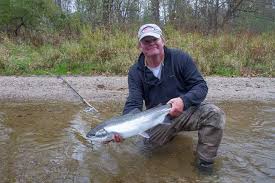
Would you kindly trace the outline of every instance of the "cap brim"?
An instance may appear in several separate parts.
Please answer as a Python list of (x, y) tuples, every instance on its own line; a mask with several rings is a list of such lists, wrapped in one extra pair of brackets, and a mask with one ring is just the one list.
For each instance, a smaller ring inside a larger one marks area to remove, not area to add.
[(161, 35), (160, 34), (149, 32), (151, 33), (146, 33), (142, 35), (139, 39), (140, 42), (144, 37), (146, 37), (151, 36), (157, 38), (157, 39), (161, 37)]

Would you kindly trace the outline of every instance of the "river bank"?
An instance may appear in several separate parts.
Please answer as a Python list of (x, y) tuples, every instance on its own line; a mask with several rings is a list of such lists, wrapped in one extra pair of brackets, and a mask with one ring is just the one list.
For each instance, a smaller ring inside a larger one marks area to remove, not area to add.
[[(78, 96), (63, 82), (63, 80), (57, 77), (41, 76), (22, 77), (12, 76), (0, 76), (0, 101), (11, 101), (15, 102), (34, 101), (52, 101), (75, 102), (79, 102), (80, 100)], [(249, 78), (240, 77), (236, 78), (216, 77), (206, 77), (206, 79), (209, 89), (207, 100), (212, 101), (224, 101), (228, 100), (233, 101), (245, 101), (249, 100), (260, 101), (275, 101), (275, 78), (259, 78), (261, 77)], [(112, 101), (124, 101), (128, 95), (127, 78), (126, 76), (114, 76), (110, 77), (102, 76), (91, 76), (87, 77), (81, 76), (68, 76), (63, 77), (82, 97), (91, 102)]]

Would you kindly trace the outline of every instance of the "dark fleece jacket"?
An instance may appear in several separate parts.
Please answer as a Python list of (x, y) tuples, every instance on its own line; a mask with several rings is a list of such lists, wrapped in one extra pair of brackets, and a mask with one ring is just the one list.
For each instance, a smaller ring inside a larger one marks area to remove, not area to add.
[(198, 70), (192, 59), (189, 55), (178, 49), (175, 49), (164, 47), (165, 56), (164, 61), (162, 65), (161, 72), (161, 79), (156, 78), (150, 70), (145, 66), (144, 62), (145, 58), (142, 52), (139, 57), (137, 62), (130, 68), (128, 75), (128, 80), (129, 94), (126, 102), (124, 108), (123, 114), (126, 114), (134, 110), (142, 110), (143, 105), (143, 101), (145, 101), (146, 110), (158, 105), (167, 103), (171, 98), (179, 97), (183, 100), (184, 104), (184, 110), (188, 109), (191, 105), (199, 105), (206, 97), (208, 90), (207, 84)]

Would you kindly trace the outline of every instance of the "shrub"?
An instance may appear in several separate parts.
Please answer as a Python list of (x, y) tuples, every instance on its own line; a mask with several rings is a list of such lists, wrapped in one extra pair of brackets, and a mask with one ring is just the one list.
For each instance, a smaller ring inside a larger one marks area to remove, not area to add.
[[(112, 30), (103, 29), (93, 29), (87, 26), (82, 28), (78, 38), (76, 39), (67, 39), (64, 35), (52, 34), (47, 34), (43, 35), (43, 41), (39, 44), (33, 44), (32, 41), (17, 40), (13, 40), (2, 34), (0, 36), (0, 74), (81, 74), (85, 75), (98, 74), (127, 74), (129, 68), (135, 61), (139, 54), (137, 47), (137, 43), (136, 32), (127, 32), (116, 29)], [(275, 33), (255, 34), (246, 33), (232, 34), (225, 33), (216, 35), (210, 35), (206, 36), (198, 33), (182, 33), (174, 29), (170, 26), (166, 26), (163, 31), (165, 36), (167, 46), (180, 48), (192, 56), (198, 67), (203, 74), (208, 75), (239, 76), (275, 76)]]

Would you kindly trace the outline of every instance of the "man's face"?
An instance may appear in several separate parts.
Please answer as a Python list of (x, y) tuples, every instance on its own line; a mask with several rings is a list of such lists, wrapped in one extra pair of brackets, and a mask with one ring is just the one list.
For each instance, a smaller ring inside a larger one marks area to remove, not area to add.
[(150, 36), (145, 36), (139, 43), (139, 49), (143, 52), (145, 56), (153, 56), (158, 55), (163, 53), (164, 46), (164, 42), (162, 38), (158, 38), (160, 39)]

